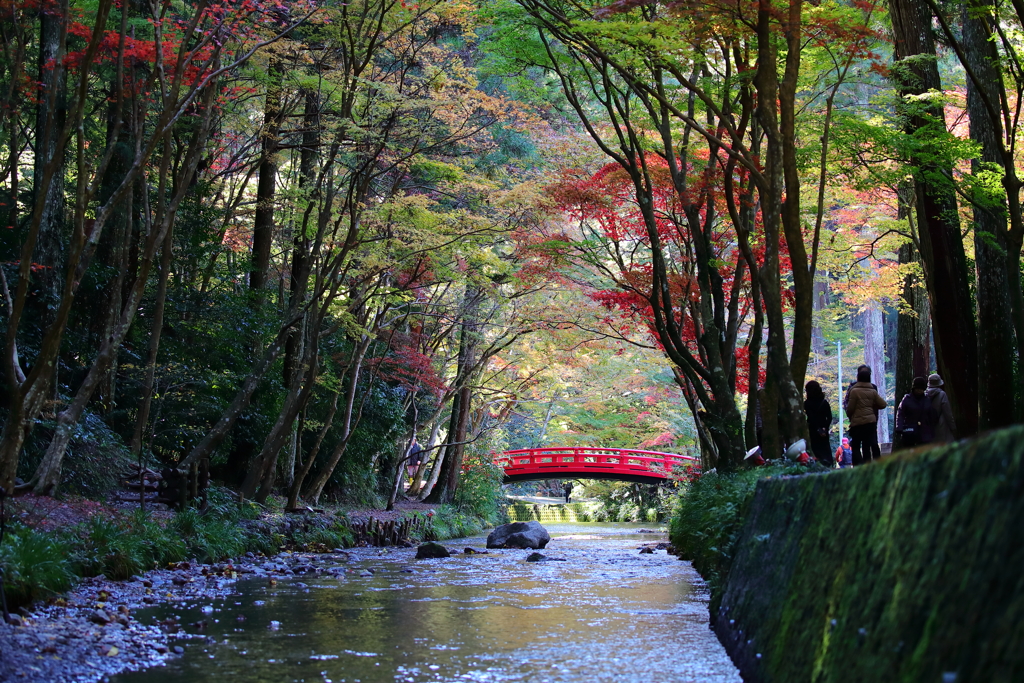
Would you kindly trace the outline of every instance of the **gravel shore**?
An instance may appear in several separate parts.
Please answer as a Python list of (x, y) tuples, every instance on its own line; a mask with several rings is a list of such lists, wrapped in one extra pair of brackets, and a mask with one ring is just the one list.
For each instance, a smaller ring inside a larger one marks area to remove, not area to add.
[(136, 610), (160, 604), (205, 602), (232, 594), (234, 582), (241, 578), (265, 577), (269, 580), (311, 574), (345, 575), (349, 554), (340, 551), (318, 554), (285, 552), (270, 558), (247, 556), (234, 562), (208, 565), (182, 562), (169, 569), (151, 571), (127, 581), (117, 582), (101, 578), (85, 579), (71, 592), (47, 605), (40, 605), (20, 619), (21, 625), (0, 624), (0, 681), (18, 681), (46, 683), (90, 683), (124, 671), (141, 669), (158, 665), (179, 654), (181, 649), (170, 643), (185, 638), (203, 638), (204, 622), (185, 624), (170, 618), (161, 623), (142, 624), (132, 616)]

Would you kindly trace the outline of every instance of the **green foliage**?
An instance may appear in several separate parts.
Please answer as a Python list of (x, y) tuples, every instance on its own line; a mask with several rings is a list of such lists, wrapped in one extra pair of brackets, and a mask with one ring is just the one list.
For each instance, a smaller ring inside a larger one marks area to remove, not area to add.
[(344, 518), (336, 516), (303, 516), (301, 523), (293, 524), (292, 529), (287, 541), (288, 545), (307, 552), (328, 552), (338, 548), (352, 547), (355, 543), (355, 537), (347, 526)]
[(207, 508), (206, 513), (218, 518), (234, 520), (254, 520), (260, 517), (260, 506), (249, 500), (239, 502), (237, 494), (225, 487), (217, 486), (211, 486), (207, 492)]
[(746, 512), (758, 481), (766, 477), (807, 473), (806, 466), (772, 465), (767, 467), (747, 469), (728, 474), (709, 472), (687, 484), (681, 493), (669, 527), (670, 540), (678, 550), (680, 558), (689, 560), (708, 583), (713, 594), (721, 589), (733, 557), (735, 544)]
[(503, 512), (505, 497), (501, 487), (504, 474), (503, 469), (495, 464), (489, 451), (485, 453), (480, 449), (475, 449), (464, 456), (459, 485), (456, 491), (455, 502), (459, 509), (494, 524), (498, 522)]
[(594, 521), (607, 522), (629, 522), (633, 523), (648, 522), (653, 523), (661, 521), (670, 514), (675, 497), (673, 493), (663, 488), (643, 484), (603, 481), (589, 481), (585, 487), (587, 495), (599, 498), (600, 506), (594, 514)]
[[(72, 438), (62, 465), (61, 494), (79, 495), (95, 499), (102, 498), (119, 487), (133, 459), (121, 437), (96, 413), (86, 411), (80, 420), (73, 428)], [(43, 457), (56, 425), (55, 420), (44, 420), (39, 423), (26, 443), (24, 456), (19, 460), (19, 474), (25, 481), (29, 480)]]
[(9, 608), (14, 608), (44, 597), (67, 590), (75, 581), (75, 574), (69, 556), (69, 546), (57, 536), (18, 525), (14, 525), (8, 528), (0, 550), (0, 561), (4, 574), (4, 586)]
[(247, 534), (232, 520), (203, 516), (193, 509), (188, 509), (177, 513), (168, 526), (168, 531), (175, 533), (185, 542), (188, 548), (188, 554), (203, 562), (210, 562), (222, 560), (244, 553), (247, 547)]
[(86, 577), (101, 574), (113, 580), (122, 580), (155, 567), (192, 558), (207, 563), (240, 555), (249, 550), (272, 552), (277, 549), (276, 540), (270, 533), (253, 533), (238, 522), (259, 516), (251, 502), (241, 507), (235, 502), (227, 501), (224, 491), (215, 489), (211, 498), (215, 501), (204, 515), (194, 508), (180, 511), (164, 525), (141, 510), (124, 519), (114, 520), (99, 516), (93, 517), (79, 529), (69, 534), (76, 570)]
[(461, 510), (457, 506), (440, 505), (433, 514), (428, 517), (428, 523), (423, 540), (436, 541), (466, 537), (478, 534), (488, 526), (485, 520)]

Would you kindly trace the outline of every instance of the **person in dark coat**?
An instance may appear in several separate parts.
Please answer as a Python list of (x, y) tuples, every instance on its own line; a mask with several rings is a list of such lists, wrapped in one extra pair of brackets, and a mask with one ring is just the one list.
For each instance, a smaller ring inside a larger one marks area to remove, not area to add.
[(938, 412), (935, 408), (931, 398), (926, 395), (927, 381), (922, 377), (918, 377), (913, 380), (912, 392), (905, 395), (897, 410), (895, 432), (900, 435), (900, 448), (909, 448), (920, 445), (931, 443), (934, 438), (935, 427), (938, 422)]
[(831, 408), (819, 383), (813, 380), (808, 382), (805, 387), (807, 397), (804, 403), (804, 408), (809, 429), (811, 450), (818, 461), (831, 468), (833, 462), (829, 434), (833, 418)]
[(413, 479), (422, 461), (423, 456), (422, 449), (416, 440), (414, 439), (410, 447), (406, 464), (408, 475)]
[(567, 481), (563, 483), (563, 490), (566, 503), (569, 503), (571, 495), (573, 489), (573, 485), (571, 481)]
[(924, 394), (931, 400), (937, 416), (937, 421), (933, 443), (945, 443), (955, 440), (956, 426), (951, 409), (951, 405), (947, 395), (942, 388), (944, 382), (939, 374), (931, 374), (928, 379), (928, 388)]

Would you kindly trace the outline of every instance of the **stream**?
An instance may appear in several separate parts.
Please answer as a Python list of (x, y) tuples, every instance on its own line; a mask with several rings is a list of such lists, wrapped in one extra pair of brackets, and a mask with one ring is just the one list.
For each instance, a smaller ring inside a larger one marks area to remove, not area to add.
[(274, 585), (266, 578), (240, 581), (233, 596), (209, 603), (157, 607), (137, 615), (145, 623), (179, 614), (182, 625), (203, 622), (200, 637), (180, 641), (185, 653), (162, 667), (112, 677), (112, 683), (204, 682), (273, 683), (287, 682), (358, 683), (453, 681), (586, 683), (636, 681), (740, 683), (740, 676), (708, 625), (707, 591), (691, 565), (661, 551), (639, 555), (639, 546), (665, 540), (664, 534), (638, 533), (641, 525), (615, 524), (547, 524), (552, 540), (542, 554), (555, 561), (527, 563), (528, 550), (503, 550), (463, 555), (463, 547), (484, 548), (484, 537), (444, 542), (455, 553), (450, 559), (414, 560), (415, 549), (354, 548), (340, 577), (322, 575), (283, 580)]

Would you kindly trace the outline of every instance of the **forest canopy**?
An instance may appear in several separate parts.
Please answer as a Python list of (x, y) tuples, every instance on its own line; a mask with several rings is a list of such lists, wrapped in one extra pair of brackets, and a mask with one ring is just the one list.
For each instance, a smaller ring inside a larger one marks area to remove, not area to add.
[[(399, 496), (454, 503), (464, 477), (486, 476), (491, 452), (543, 445), (599, 445), (699, 453), (705, 468), (737, 469), (752, 446), (775, 454), (809, 434), (802, 401), (805, 381), (820, 380), (836, 408), (849, 375), (838, 376), (837, 341), (847, 371), (864, 361), (891, 406), (932, 371), (944, 377), (960, 437), (1024, 421), (1020, 116), (1024, 6), (999, 0), (683, 1), (620, 0), (595, 6), (570, 0), (357, 0), (353, 2), (6, 0), (0, 4), (0, 270), (3, 300), (0, 483), (6, 490), (89, 492), (98, 471), (122, 471), (131, 462), (182, 469), (204, 462), (217, 480), (260, 502), (279, 493), (291, 508), (323, 499), (393, 504)], [(404, 464), (425, 454), (408, 483)]]

